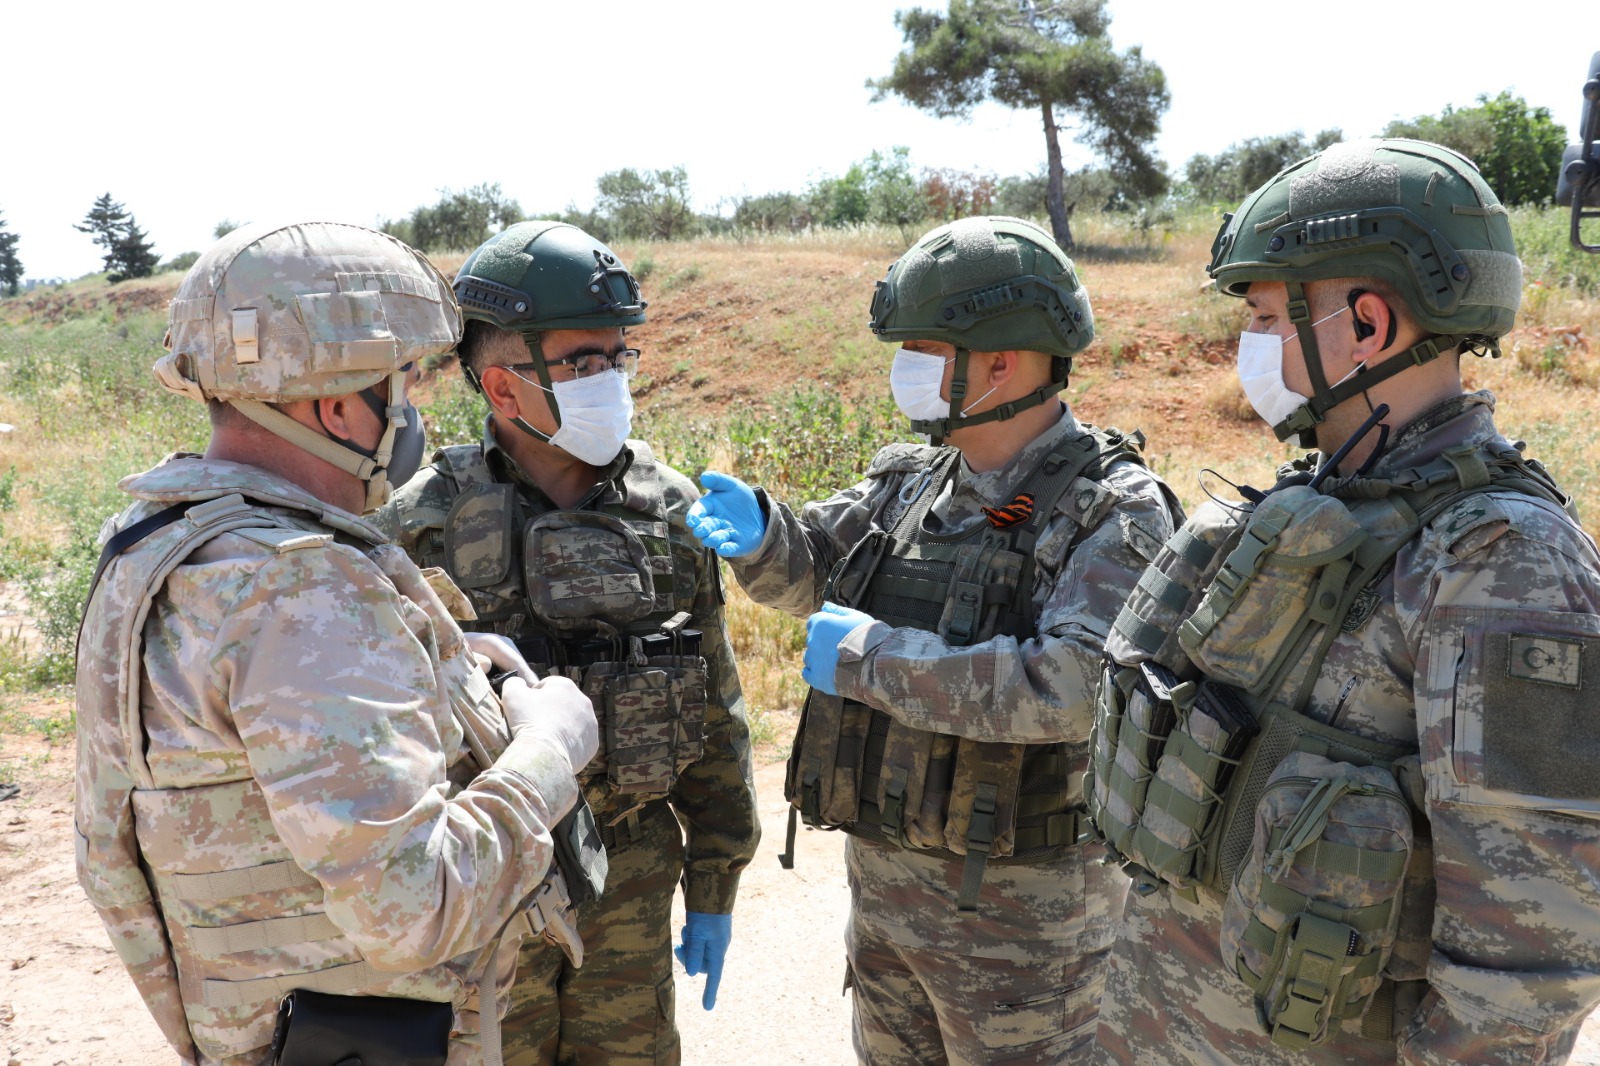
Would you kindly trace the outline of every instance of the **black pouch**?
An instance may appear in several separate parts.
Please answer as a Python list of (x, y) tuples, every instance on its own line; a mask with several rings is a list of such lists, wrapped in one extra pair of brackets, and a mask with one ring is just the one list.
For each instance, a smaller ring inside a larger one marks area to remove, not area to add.
[(575, 806), (557, 825), (552, 834), (554, 846), (554, 861), (563, 874), (571, 901), (576, 907), (599, 900), (603, 893), (608, 873), (608, 857), (594, 816), (588, 803), (580, 792)]
[(269, 1061), (275, 1066), (444, 1066), (447, 1060), (449, 1036), (455, 1019), (452, 1003), (385, 997), (346, 996), (296, 989), (285, 996), (279, 1008)]

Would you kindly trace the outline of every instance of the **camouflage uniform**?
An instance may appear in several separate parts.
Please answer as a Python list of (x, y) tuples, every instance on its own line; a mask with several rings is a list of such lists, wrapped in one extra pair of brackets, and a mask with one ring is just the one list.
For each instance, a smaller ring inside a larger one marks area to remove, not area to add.
[[(525, 945), (506, 1023), (506, 1060), (509, 1064), (615, 1062), (676, 1063), (680, 1044), (675, 1024), (670, 927), (672, 894), (681, 877), (687, 911), (731, 914), (740, 873), (753, 855), (761, 833), (755, 805), (749, 734), (731, 646), (726, 637), (717, 563), (684, 529), (682, 515), (699, 495), (687, 478), (654, 459), (644, 442), (631, 440), (574, 510), (596, 510), (611, 503), (666, 517), (676, 577), (675, 608), (691, 613), (690, 627), (701, 629), (708, 695), (702, 757), (680, 773), (668, 796), (637, 806), (630, 796), (613, 791), (604, 772), (584, 774), (586, 796), (603, 828), (611, 867), (603, 899), (580, 909), (580, 929), (587, 953), (581, 969), (539, 942)], [(444, 565), (444, 519), (463, 487), (450, 471), (470, 462), (485, 462), (496, 483), (514, 486), (526, 520), (558, 509), (495, 441), (491, 423), (482, 444), (447, 449), (374, 517), (421, 565)], [(503, 583), (468, 590), (478, 614), (510, 616), (493, 624), (467, 623), (518, 638), (537, 634), (526, 609), (518, 566)], [(456, 534), (466, 553), (479, 541)]]
[[(855, 1045), (864, 1062), (899, 1064), (939, 1062), (1058, 1062), (1086, 1044), (1093, 1033), (1105, 951), (1124, 887), (1097, 843), (1069, 849), (1061, 859), (1036, 865), (991, 865), (984, 876), (976, 916), (955, 909), (963, 864), (852, 837), (846, 844), (853, 910), (846, 938), (855, 1000)], [(1172, 527), (1164, 486), (1142, 466), (1119, 460), (1100, 482), (1080, 479), (1062, 496), (1035, 547), (1036, 576), (1032, 591), (1037, 635), (1021, 642), (1008, 636), (954, 648), (933, 632), (877, 624), (863, 627), (840, 645), (839, 695), (881, 709), (908, 726), (985, 741), (1071, 744), (1076, 755), (1071, 776), (1076, 788), (1106, 632), (1139, 573)], [(799, 516), (759, 492), (769, 522), (756, 552), (730, 561), (741, 585), (759, 602), (801, 617), (819, 608), (833, 564), (880, 524), (886, 506), (935, 460), (933, 448), (897, 444), (881, 451), (860, 484), (803, 508)], [(1027, 486), (1019, 482), (1058, 445), (1086, 431), (1063, 404), (1061, 418), (1000, 470), (976, 474), (962, 460), (926, 522), (946, 531), (986, 520), (982, 507), (1001, 508)]]
[[(1492, 706), (1489, 687), (1506, 662), (1473, 662), (1480, 634), (1563, 622), (1600, 637), (1600, 558), (1591, 539), (1555, 504), (1514, 492), (1490, 491), (1449, 509), (1405, 544), (1362, 608), (1342, 628), (1319, 671), (1306, 714), (1363, 737), (1420, 751), (1436, 899), (1405, 896), (1398, 944), (1386, 972), (1397, 981), (1394, 1037), (1364, 1038), (1360, 1021), (1346, 1021), (1325, 1044), (1296, 1052), (1274, 1044), (1259, 1025), (1249, 990), (1221, 965), (1222, 902), (1203, 892), (1194, 899), (1171, 889), (1131, 896), (1112, 956), (1098, 1039), (1098, 1061), (1130, 1063), (1521, 1063), (1565, 1061), (1584, 1017), (1600, 998), (1600, 860), (1594, 816), (1593, 735), (1542, 735), (1536, 701), (1519, 712), (1539, 759), (1590, 781), (1573, 780), (1568, 804), (1502, 778), (1510, 761), (1484, 741), (1518, 709)], [(1464, 445), (1499, 442), (1488, 392), (1450, 399), (1401, 431), (1369, 476), (1390, 478)], [(1238, 520), (1210, 504), (1191, 520), (1190, 528), (1237, 525)], [(1556, 699), (1562, 690), (1523, 683), (1522, 699)], [(1420, 832), (1413, 867), (1427, 868), (1426, 833)], [(1345, 501), (1354, 512), (1364, 505), (1357, 493)]]
[(234, 511), (229, 527), (182, 559), (166, 557), (190, 523), (181, 518), (139, 543), (109, 566), (87, 612), (79, 651), (76, 825), (80, 881), (176, 1053), (185, 1063), (265, 1063), (279, 997), (313, 977), (333, 980), (327, 991), (453, 1002), (457, 1014), (448, 1057), (452, 1065), (479, 1062), (476, 989), (499, 933), (544, 876), (553, 852), (549, 829), (578, 795), (565, 755), (530, 734), (485, 768), (468, 753), (453, 705), (498, 721), (498, 702), (416, 568), (371, 525), (258, 468), (182, 454), (122, 484), (138, 500), (114, 521), (119, 529), (181, 500)]

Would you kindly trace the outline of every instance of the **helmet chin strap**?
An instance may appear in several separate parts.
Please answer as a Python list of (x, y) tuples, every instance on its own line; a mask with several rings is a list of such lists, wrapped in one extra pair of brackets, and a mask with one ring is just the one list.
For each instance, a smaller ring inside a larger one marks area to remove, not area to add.
[[(559, 405), (554, 399), (554, 385), (542, 349), (542, 344), (537, 333), (531, 332), (520, 334), (531, 355), (535, 373), (541, 386), (551, 399), (547, 403), (558, 430), (561, 425), (561, 417)], [(533, 426), (519, 415), (509, 416), (509, 420), (520, 429), (544, 443), (551, 443), (553, 435), (544, 433)], [(469, 381), (473, 379), (469, 370)]]
[(276, 408), (257, 400), (235, 399), (226, 402), (271, 433), (364, 482), (366, 487), (365, 510), (374, 510), (387, 502), (391, 491), (387, 474), (397, 433), (405, 419), (405, 371), (397, 370), (388, 376), (389, 404), (380, 411), (365, 395), (363, 400), (388, 421), (375, 449), (369, 454), (352, 443), (319, 433)]
[(1288, 298), (1287, 315), (1295, 327), (1312, 392), (1311, 397), (1281, 422), (1272, 427), (1279, 441), (1297, 434), (1300, 446), (1310, 448), (1316, 446), (1315, 427), (1325, 421), (1328, 412), (1351, 398), (1412, 367), (1430, 362), (1446, 352), (1455, 350), (1468, 339), (1466, 335), (1440, 335), (1426, 338), (1402, 353), (1396, 354), (1375, 367), (1363, 366), (1330, 387), (1324, 373), (1307, 297), (1302, 282), (1290, 280), (1286, 284)]
[(1022, 411), (1041, 405), (1065, 388), (1070, 374), (1072, 359), (1052, 355), (1052, 380), (1021, 398), (1001, 404), (988, 411), (970, 416), (963, 415), (963, 405), (968, 389), (968, 367), (971, 353), (969, 349), (957, 346), (952, 378), (949, 414), (945, 419), (911, 420), (913, 432), (927, 434), (934, 445), (941, 445), (953, 430), (1011, 418)]

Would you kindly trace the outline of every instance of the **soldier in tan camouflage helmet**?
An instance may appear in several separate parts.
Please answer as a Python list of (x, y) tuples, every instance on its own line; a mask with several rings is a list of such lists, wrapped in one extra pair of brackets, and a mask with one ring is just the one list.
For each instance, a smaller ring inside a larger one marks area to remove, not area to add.
[(1092, 1040), (1106, 949), (1125, 888), (1091, 836), (1079, 789), (1104, 638), (1116, 613), (1180, 512), (1164, 486), (1141, 462), (1142, 438), (1081, 424), (1059, 396), (1076, 355), (1094, 336), (1089, 302), (1069, 259), (1042, 230), (1018, 219), (973, 217), (930, 231), (890, 269), (873, 298), (871, 327), (881, 340), (901, 343), (889, 380), (898, 406), (936, 446), (894, 444), (879, 452), (859, 484), (794, 513), (763, 491), (709, 470), (691, 521), (704, 542), (728, 557), (740, 582), (757, 601), (809, 619), (804, 678), (812, 685), (788, 767), (787, 798), (809, 825), (844, 828), (852, 902), (846, 984), (854, 986), (854, 1043), (862, 1062), (895, 1066), (937, 1063), (1056, 1063), (1070, 1060)]
[[(213, 432), (205, 455), (179, 454), (121, 484), (135, 501), (112, 521), (81, 632), (77, 681), (78, 751), (75, 822), (80, 881), (173, 1050), (184, 1063), (266, 1064), (281, 998), (298, 996), (286, 1033), (291, 1049), (321, 1017), (340, 1040), (353, 1040), (352, 1017), (378, 1010), (397, 1020), (377, 1033), (403, 1043), (408, 1063), (498, 1063), (494, 1003), (509, 979), (520, 929), (564, 929), (561, 880), (548, 880), (553, 827), (579, 796), (573, 769), (589, 759), (597, 743), (589, 704), (569, 681), (505, 682), (503, 708), (440, 600), (460, 596), (439, 574), (423, 574), (358, 513), (377, 504), (415, 468), (422, 446), (418, 413), (404, 398), (411, 365), (454, 344), (461, 319), (447, 284), (420, 255), (389, 237), (357, 226), (247, 226), (228, 235), (189, 270), (171, 307), (168, 349), (155, 371), (167, 388), (209, 403)], [(348, 1052), (392, 1062), (354, 1041)]]
[(1165, 546), (1114, 626), (1092, 747), (1089, 793), (1095, 820), (1136, 880), (1113, 952), (1098, 1034), (1097, 1061), (1124, 1063), (1563, 1063), (1600, 994), (1600, 705), (1600, 555), (1550, 476), (1496, 430), (1492, 395), (1462, 391), (1461, 354), (1497, 350), (1518, 309), (1522, 276), (1505, 210), (1470, 161), (1438, 145), (1395, 139), (1338, 144), (1279, 173), (1223, 222), (1209, 271), (1222, 292), (1244, 298), (1250, 322), (1240, 341), (1239, 374), (1250, 402), (1276, 433), (1322, 449), (1282, 469), (1273, 489), (1203, 507)]
[(670, 915), (680, 880), (688, 916), (679, 953), (691, 975), (706, 971), (705, 1010), (715, 1004), (739, 878), (759, 841), (747, 720), (725, 627), (716, 558), (696, 545), (683, 520), (698, 494), (688, 479), (657, 459), (644, 441), (627, 439), (633, 408), (629, 386), (640, 352), (627, 346), (625, 328), (643, 323), (645, 306), (633, 276), (606, 246), (569, 224), (530, 222), (513, 225), (475, 251), (459, 270), (454, 287), (467, 320), (460, 352), (462, 371), (490, 405), (482, 443), (444, 448), (377, 518), (420, 564), (443, 567), (466, 590), (477, 618), (466, 625), (511, 637), (539, 671), (570, 675), (592, 698), (602, 733), (601, 751), (581, 774), (608, 848), (609, 874), (603, 898), (580, 906), (580, 929), (588, 952), (581, 969), (540, 943), (525, 945), (506, 1023), (507, 1063), (677, 1063), (680, 1055), (674, 1010)]

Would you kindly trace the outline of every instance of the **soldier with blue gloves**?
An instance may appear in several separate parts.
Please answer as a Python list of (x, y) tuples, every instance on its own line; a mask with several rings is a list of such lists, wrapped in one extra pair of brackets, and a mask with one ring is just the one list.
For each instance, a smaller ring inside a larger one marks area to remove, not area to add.
[(505, 1027), (506, 1064), (678, 1063), (670, 925), (674, 892), (682, 885), (687, 916), (676, 953), (690, 975), (706, 974), (703, 1008), (714, 1007), (729, 943), (737, 884), (759, 841), (748, 726), (724, 618), (716, 559), (691, 538), (684, 517), (699, 495), (690, 480), (655, 458), (646, 442), (627, 438), (634, 406), (628, 385), (640, 358), (625, 332), (645, 320), (645, 306), (634, 278), (608, 247), (573, 226), (545, 221), (517, 223), (483, 244), (462, 265), (454, 284), (466, 323), (459, 351), (463, 373), (489, 404), (483, 442), (444, 448), (377, 519), (419, 563), (445, 569), (470, 599), (465, 627), (508, 636), (539, 675), (571, 677), (591, 700), (600, 725), (600, 751), (579, 774), (608, 852), (609, 874), (603, 896), (578, 907), (586, 957), (581, 968), (537, 944), (523, 949)]
[(881, 450), (857, 485), (795, 511), (737, 479), (708, 470), (688, 524), (758, 602), (808, 619), (803, 676), (811, 687), (787, 769), (791, 862), (794, 820), (846, 831), (851, 897), (847, 984), (854, 987), (854, 1043), (862, 1062), (910, 1066), (948, 1062), (1060, 1063), (1093, 1041), (1104, 961), (1126, 880), (1106, 865), (1083, 811), (1081, 784), (1105, 637), (1118, 610), (1180, 515), (1176, 501), (1141, 460), (1142, 438), (1081, 423), (1061, 399), (1073, 358), (1094, 336), (1089, 302), (1070, 261), (1043, 230), (1015, 218), (970, 218), (929, 232), (891, 268), (873, 296), (871, 327), (880, 340), (899, 343), (890, 379), (895, 401), (930, 445), (896, 444)]

